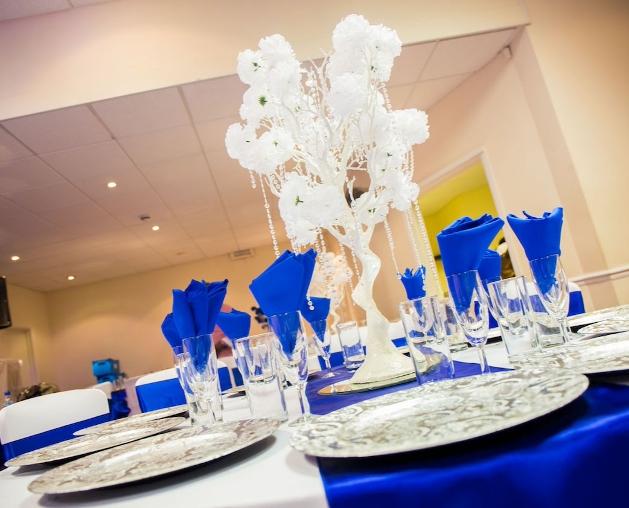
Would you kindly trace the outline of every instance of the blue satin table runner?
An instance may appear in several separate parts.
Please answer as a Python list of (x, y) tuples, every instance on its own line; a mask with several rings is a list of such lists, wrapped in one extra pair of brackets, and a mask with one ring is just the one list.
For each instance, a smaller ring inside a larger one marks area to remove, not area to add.
[[(598, 381), (593, 377), (585, 394), (567, 406), (535, 420), (482, 438), (426, 450), (386, 456), (358, 459), (317, 459), (330, 508), (396, 506), (505, 508), (627, 506), (629, 502), (626, 486), (626, 463), (629, 458), (629, 387)], [(355, 402), (350, 396), (314, 397), (313, 393), (331, 381), (314, 379), (307, 387), (313, 414), (323, 414)], [(414, 386), (410, 383), (368, 393), (371, 397)], [(457, 377), (464, 376), (466, 364), (455, 362)], [(347, 401), (337, 407), (328, 400)]]

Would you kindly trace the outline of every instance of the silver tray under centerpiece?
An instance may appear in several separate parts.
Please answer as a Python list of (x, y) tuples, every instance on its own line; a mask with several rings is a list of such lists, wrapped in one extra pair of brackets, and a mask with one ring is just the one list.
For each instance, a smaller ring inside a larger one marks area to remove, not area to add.
[(599, 374), (629, 370), (629, 331), (612, 335), (595, 338), (550, 349), (544, 352), (530, 355), (523, 357), (516, 362), (510, 361), (516, 367), (535, 367), (544, 366), (550, 368), (560, 368), (583, 374)]
[(82, 429), (74, 432), (75, 437), (90, 434), (96, 434), (117, 433), (123, 430), (129, 430), (145, 426), (146, 422), (155, 420), (185, 414), (188, 410), (188, 405), (175, 406), (138, 414), (124, 418), (103, 423)]
[(18, 456), (4, 463), (8, 467), (34, 465), (65, 460), (93, 453), (154, 435), (179, 425), (186, 420), (181, 417), (167, 418), (145, 422), (143, 427), (126, 430), (113, 434), (91, 434), (75, 438), (35, 450)]
[(85, 491), (124, 484), (155, 477), (212, 461), (245, 448), (264, 439), (274, 433), (281, 424), (275, 418), (237, 421), (208, 427), (191, 427), (141, 440), (88, 456), (60, 466), (45, 473), (31, 483), (28, 488), (32, 492), (40, 494), (58, 494)]
[(427, 384), (358, 403), (317, 418), (313, 423), (298, 428), (291, 438), (291, 444), (296, 450), (313, 456), (344, 458), (376, 456), (424, 449), (468, 440), (512, 427), (547, 414), (573, 401), (587, 389), (588, 379), (583, 375), (564, 370), (537, 368), (475, 376)]
[(588, 337), (588, 336), (597, 335), (611, 334), (629, 331), (629, 316), (625, 317), (620, 317), (612, 318), (597, 322), (579, 329), (576, 335)]

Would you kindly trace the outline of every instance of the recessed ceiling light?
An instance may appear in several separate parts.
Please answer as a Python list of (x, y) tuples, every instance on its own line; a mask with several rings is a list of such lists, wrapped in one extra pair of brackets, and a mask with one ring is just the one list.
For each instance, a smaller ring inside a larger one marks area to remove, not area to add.
[(156, 225), (152, 227), (153, 232), (154, 231), (158, 231), (160, 228), (160, 227)]
[(11, 260), (13, 261), (17, 261), (21, 258), (19, 256), (15, 255), (11, 257)]
[(114, 181), (110, 182), (106, 185), (110, 188), (113, 188), (117, 186), (116, 182), (112, 182)]
[(66, 278), (71, 281), (75, 279), (76, 278), (72, 275), (70, 275)]

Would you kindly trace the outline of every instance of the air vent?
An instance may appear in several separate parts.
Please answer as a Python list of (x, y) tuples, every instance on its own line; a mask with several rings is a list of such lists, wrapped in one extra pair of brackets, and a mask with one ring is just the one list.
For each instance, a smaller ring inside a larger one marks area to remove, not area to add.
[(253, 249), (245, 249), (243, 250), (236, 251), (230, 253), (229, 256), (231, 260), (239, 260), (249, 258), (254, 256), (255, 254), (255, 250)]

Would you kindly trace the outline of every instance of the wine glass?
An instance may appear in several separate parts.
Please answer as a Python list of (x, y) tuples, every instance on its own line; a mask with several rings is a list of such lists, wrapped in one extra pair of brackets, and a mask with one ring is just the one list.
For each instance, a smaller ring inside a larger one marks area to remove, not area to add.
[(308, 353), (306, 337), (303, 331), (299, 312), (296, 311), (268, 317), (268, 323), (275, 336), (274, 342), (281, 367), (287, 381), (296, 388), (302, 416), (292, 422), (288, 426), (298, 426), (311, 420), (311, 415), (307, 405), (304, 401), (306, 384), (308, 375)]
[(325, 319), (323, 320), (314, 321), (310, 323), (312, 329), (314, 333), (314, 342), (325, 363), (327, 372), (322, 378), (329, 378), (334, 377), (337, 375), (331, 371), (330, 356), (331, 338), (329, 334), (326, 334), (327, 322)]
[(481, 374), (490, 373), (484, 350), (489, 328), (489, 319), (487, 295), (478, 275), (478, 271), (473, 270), (446, 277), (456, 318), (469, 344), (476, 348), (478, 352)]
[(541, 258), (532, 260), (529, 263), (533, 277), (535, 288), (544, 307), (549, 314), (558, 321), (565, 342), (569, 342), (574, 340), (569, 328), (567, 318), (570, 300), (568, 282), (567, 277), (561, 263), (559, 256), (557, 254)]

